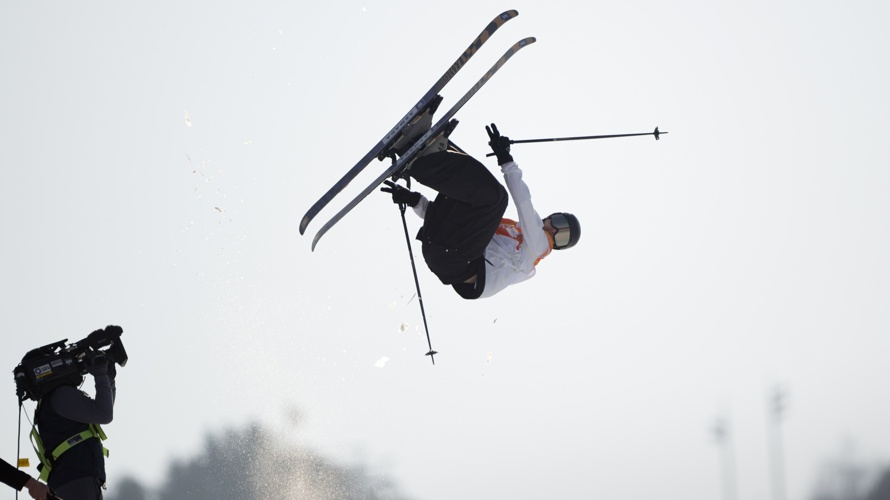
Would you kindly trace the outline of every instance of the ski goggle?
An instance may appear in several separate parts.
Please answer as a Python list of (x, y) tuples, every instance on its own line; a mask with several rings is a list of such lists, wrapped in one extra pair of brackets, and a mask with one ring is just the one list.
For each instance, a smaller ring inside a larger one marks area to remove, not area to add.
[(569, 244), (571, 235), (570, 236), (569, 220), (562, 214), (557, 213), (550, 216), (551, 225), (557, 231), (553, 234), (554, 248), (563, 248)]

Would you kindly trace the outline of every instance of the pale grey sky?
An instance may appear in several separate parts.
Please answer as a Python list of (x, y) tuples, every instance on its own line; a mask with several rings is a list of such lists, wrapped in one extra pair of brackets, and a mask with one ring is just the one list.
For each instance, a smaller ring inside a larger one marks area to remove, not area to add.
[[(283, 437), (347, 461), (360, 457), (392, 476), (415, 498), (716, 498), (720, 493), (719, 456), (708, 431), (720, 413), (732, 419), (740, 500), (769, 498), (766, 396), (775, 385), (788, 390), (789, 405), (783, 428), (789, 500), (809, 498), (821, 465), (847, 438), (858, 443), (863, 457), (886, 464), (890, 455), (888, 376), (890, 273), (888, 224), (890, 82), (886, 2), (663, 2), (459, 1), (448, 4), (380, 2), (164, 2), (140, 5), (111, 2), (5, 2), (0, 9), (0, 101), (2, 245), (3, 361), (10, 371), (28, 349), (67, 337), (73, 341), (106, 324), (122, 324), (131, 364), (119, 371), (119, 400), (108, 433), (110, 487), (126, 473), (150, 483), (161, 479), (172, 459), (196, 452), (205, 432), (255, 419), (281, 428)], [(350, 197), (347, 191), (300, 236), (296, 228), (306, 209), (401, 117), (494, 15), (511, 7), (521, 14), (501, 29), (442, 92), (447, 108), (516, 40), (534, 35), (539, 42), (516, 55), (462, 111), (454, 140), (479, 158), (487, 152), (484, 125), (493, 121), (513, 139), (669, 130), (662, 140), (640, 139), (514, 146), (538, 212), (572, 211), (585, 226), (579, 247), (544, 260), (535, 279), (486, 301), (464, 302), (419, 266), (437, 366), (430, 366), (398, 212), (384, 195), (371, 196), (309, 252), (312, 234)], [(2, 458), (14, 460), (17, 415), (10, 376), (7, 411), (0, 413)], [(288, 407), (300, 407), (304, 420), (295, 432), (283, 420)]]

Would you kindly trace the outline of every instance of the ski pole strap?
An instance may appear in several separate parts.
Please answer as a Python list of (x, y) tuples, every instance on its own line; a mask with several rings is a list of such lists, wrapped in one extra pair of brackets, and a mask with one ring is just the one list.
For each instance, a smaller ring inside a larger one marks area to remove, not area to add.
[[(65, 452), (75, 446), (91, 438), (97, 438), (103, 441), (108, 438), (99, 424), (90, 424), (88, 429), (72, 436), (60, 443), (52, 452), (50, 458), (45, 455), (45, 448), (37, 430), (36, 425), (32, 426), (31, 437), (31, 442), (40, 462), (37, 468), (40, 472), (39, 480), (46, 482), (56, 460)], [(103, 456), (109, 457), (109, 450), (103, 446), (102, 449)]]

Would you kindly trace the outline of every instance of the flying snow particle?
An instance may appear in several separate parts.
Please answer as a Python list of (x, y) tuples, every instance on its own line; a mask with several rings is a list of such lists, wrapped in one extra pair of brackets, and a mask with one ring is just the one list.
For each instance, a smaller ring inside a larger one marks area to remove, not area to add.
[(408, 323), (407, 322), (403, 322), (400, 326), (399, 329), (399, 333), (404, 333), (409, 327)]
[(381, 368), (385, 367), (386, 363), (389, 361), (389, 357), (383, 356), (385, 357), (381, 357), (375, 364), (375, 367)]
[(185, 122), (188, 128), (192, 126), (192, 124), (189, 113), (186, 109), (185, 114)]
[(492, 352), (489, 352), (487, 356), (486, 363), (486, 364), (490, 364), (492, 360), (493, 355)]
[(217, 211), (221, 213), (222, 213), (225, 211), (219, 207), (214, 207), (216, 211)]

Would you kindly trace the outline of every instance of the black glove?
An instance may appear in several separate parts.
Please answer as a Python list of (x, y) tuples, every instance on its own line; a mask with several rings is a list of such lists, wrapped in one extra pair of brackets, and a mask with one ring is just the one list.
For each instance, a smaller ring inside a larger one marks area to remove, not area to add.
[(414, 208), (419, 202), (421, 198), (421, 193), (413, 192), (391, 181), (386, 181), (384, 181), (387, 187), (380, 188), (382, 192), (391, 193), (393, 202), (397, 204), (403, 204)]
[(107, 364), (107, 372), (106, 372), (109, 379), (113, 381), (115, 379), (116, 375), (116, 363), (112, 361), (111, 362), (110, 358)]
[(501, 136), (495, 124), (493, 122), (490, 127), (486, 125), (486, 130), (490, 139), (489, 145), (496, 156), (499, 166), (514, 160), (510, 154), (510, 139), (505, 136)]
[(107, 374), (108, 366), (108, 360), (105, 354), (101, 351), (87, 351), (85, 359), (85, 367), (87, 372), (94, 376), (103, 375)]

